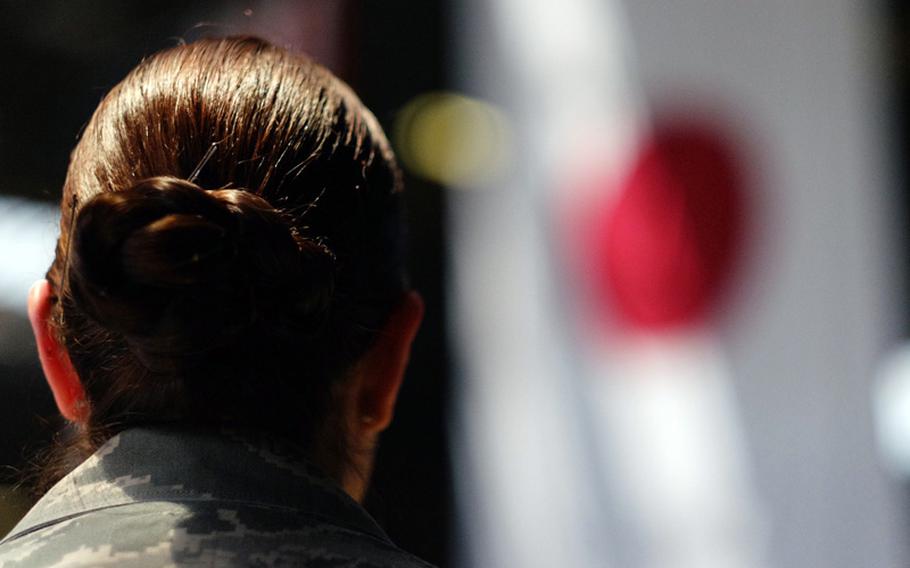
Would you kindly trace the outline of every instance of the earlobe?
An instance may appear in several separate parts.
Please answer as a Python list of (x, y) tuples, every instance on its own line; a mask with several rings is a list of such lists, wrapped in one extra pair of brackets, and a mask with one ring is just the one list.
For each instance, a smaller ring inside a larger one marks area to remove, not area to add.
[(404, 295), (382, 330), (376, 343), (364, 359), (357, 398), (358, 427), (362, 435), (370, 436), (385, 430), (389, 425), (393, 417), (399, 391), (410, 356), (410, 349), (418, 330), (423, 317), (424, 308), (421, 296), (412, 290)]
[(66, 419), (75, 422), (83, 422), (87, 419), (84, 389), (66, 351), (58, 342), (50, 327), (50, 316), (53, 294), (46, 279), (35, 283), (30, 290), (28, 300), (28, 314), (35, 338), (41, 365), (45, 376), (59, 410)]

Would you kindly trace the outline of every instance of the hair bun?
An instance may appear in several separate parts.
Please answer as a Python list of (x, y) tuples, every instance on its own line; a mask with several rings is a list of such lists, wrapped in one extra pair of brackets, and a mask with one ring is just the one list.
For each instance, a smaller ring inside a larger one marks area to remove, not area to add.
[(90, 317), (109, 330), (126, 336), (131, 344), (173, 355), (182, 350), (196, 350), (260, 319), (297, 326), (314, 326), (329, 306), (333, 289), (334, 258), (319, 242), (302, 237), (284, 215), (260, 197), (243, 190), (229, 189), (207, 191), (188, 181), (170, 177), (154, 177), (140, 181), (129, 189), (97, 194), (77, 211), (68, 277), (73, 296)]

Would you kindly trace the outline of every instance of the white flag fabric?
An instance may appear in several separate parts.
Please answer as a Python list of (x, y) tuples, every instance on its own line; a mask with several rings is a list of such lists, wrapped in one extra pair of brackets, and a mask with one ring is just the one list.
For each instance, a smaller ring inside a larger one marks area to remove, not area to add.
[[(466, 89), (501, 105), (513, 125), (514, 161), (502, 177), (452, 195), (455, 278), (453, 309), (460, 365), (456, 433), (456, 460), (466, 465), (456, 474), (464, 529), (470, 544), (469, 566), (732, 567), (762, 567), (761, 519), (748, 473), (748, 462), (723, 360), (709, 331), (625, 337), (621, 331), (591, 335), (586, 306), (567, 270), (558, 212), (562, 204), (592, 197), (574, 194), (592, 191), (617, 192), (649, 130), (649, 117), (634, 78), (622, 14), (616, 3), (590, 0), (465, 2), (460, 3), (461, 63)], [(576, 181), (593, 171), (613, 182), (596, 187)]]

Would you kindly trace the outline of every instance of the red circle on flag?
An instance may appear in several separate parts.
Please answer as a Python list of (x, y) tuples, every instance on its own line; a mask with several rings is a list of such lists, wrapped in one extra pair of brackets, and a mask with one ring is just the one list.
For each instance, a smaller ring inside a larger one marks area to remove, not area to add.
[(641, 149), (612, 206), (603, 211), (593, 231), (594, 275), (598, 296), (610, 298), (612, 310), (627, 324), (652, 330), (700, 323), (718, 299), (730, 274), (742, 239), (743, 225), (742, 178), (727, 140), (706, 124), (673, 120), (658, 125)]

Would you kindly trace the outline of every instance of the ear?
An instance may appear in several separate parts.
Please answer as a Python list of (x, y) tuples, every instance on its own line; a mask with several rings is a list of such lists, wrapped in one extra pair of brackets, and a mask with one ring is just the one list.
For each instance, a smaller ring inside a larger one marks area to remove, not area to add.
[(85, 394), (80, 380), (73, 367), (67, 352), (59, 343), (50, 326), (50, 313), (52, 305), (53, 294), (47, 280), (42, 280), (35, 283), (30, 290), (28, 300), (28, 315), (35, 336), (40, 362), (46, 379), (49, 385), (60, 413), (67, 419), (74, 422), (84, 422), (86, 418)]
[(403, 295), (402, 299), (392, 313), (380, 333), (376, 343), (363, 358), (359, 366), (359, 375), (354, 382), (353, 403), (355, 435), (368, 438), (386, 429), (390, 424), (393, 417), (398, 394), (410, 356), (410, 349), (423, 317), (424, 309), (423, 301), (418, 293), (410, 291)]

